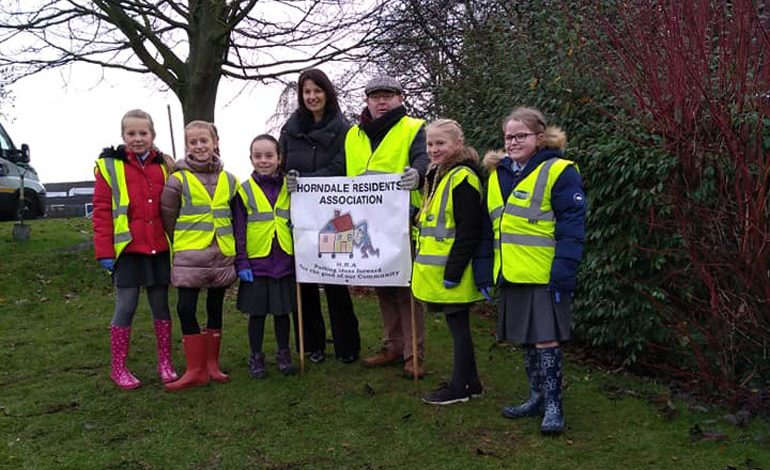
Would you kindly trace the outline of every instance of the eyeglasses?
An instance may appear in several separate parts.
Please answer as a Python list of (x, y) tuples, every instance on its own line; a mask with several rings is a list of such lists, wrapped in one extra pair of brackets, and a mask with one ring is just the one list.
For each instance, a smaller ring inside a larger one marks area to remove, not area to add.
[(505, 142), (509, 142), (514, 141), (517, 143), (522, 143), (526, 140), (528, 136), (535, 135), (538, 133), (525, 133), (521, 132), (523, 133), (509, 134), (504, 135), (504, 138)]
[(376, 91), (369, 94), (367, 98), (374, 101), (383, 100), (389, 100), (393, 98), (397, 95), (395, 92), (387, 91)]

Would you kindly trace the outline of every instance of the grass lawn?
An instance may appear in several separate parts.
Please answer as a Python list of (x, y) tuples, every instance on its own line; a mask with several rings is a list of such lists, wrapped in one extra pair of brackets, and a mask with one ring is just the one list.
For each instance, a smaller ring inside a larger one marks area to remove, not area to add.
[[(447, 407), (430, 407), (418, 399), (451, 373), (451, 338), (442, 317), (427, 318), (427, 367), (430, 374), (417, 389), (412, 381), (400, 377), (398, 368), (371, 370), (330, 360), (318, 365), (307, 362), (305, 376), (283, 377), (276, 372), (273, 357), (275, 346), (270, 319), (265, 340), (270, 376), (263, 381), (248, 378), (246, 319), (235, 310), (234, 288), (226, 299), (221, 363), (233, 381), (165, 394), (155, 371), (155, 349), (150, 314), (143, 294), (136, 317), (129, 366), (145, 385), (136, 391), (121, 391), (109, 380), (109, 324), (114, 305), (110, 279), (92, 258), (90, 221), (77, 219), (32, 221), (32, 240), (18, 244), (11, 240), (12, 222), (0, 223), (0, 468), (118, 468), (122, 469), (211, 468), (317, 469), (322, 468), (460, 468), (558, 468), (615, 469), (619, 468), (770, 469), (770, 422), (755, 420), (740, 429), (725, 420), (726, 410), (690, 406), (677, 400), (669, 403), (666, 388), (652, 382), (579, 364), (567, 348), (565, 379), (566, 434), (553, 438), (539, 435), (539, 419), (512, 421), (499, 417), (500, 406), (521, 399), (527, 392), (520, 351), (493, 343), (493, 318), (474, 314), (473, 333), (485, 394), (480, 399)], [(378, 348), (380, 321), (374, 297), (364, 295), (355, 299), (365, 354)], [(180, 375), (185, 370), (178, 323), (174, 318), (175, 364)]]

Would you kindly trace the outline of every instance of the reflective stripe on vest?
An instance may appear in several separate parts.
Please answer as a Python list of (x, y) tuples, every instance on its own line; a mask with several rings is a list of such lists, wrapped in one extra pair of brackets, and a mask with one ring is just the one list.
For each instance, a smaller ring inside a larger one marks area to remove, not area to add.
[[(352, 177), (361, 175), (391, 173), (403, 173), (404, 169), (410, 165), (409, 158), (409, 152), (412, 144), (417, 134), (424, 124), (425, 120), (404, 116), (388, 132), (376, 149), (372, 152), (371, 142), (367, 134), (357, 125), (348, 130), (345, 141), (346, 176)], [(416, 210), (420, 208), (422, 203), (422, 193), (418, 190), (412, 190), (410, 194), (410, 205)], [(416, 232), (412, 232), (412, 238), (416, 240)]]
[[(96, 161), (96, 169), (110, 188), (111, 192), (113, 229), (113, 244), (116, 261), (127, 245), (131, 242), (132, 238), (130, 231), (128, 216), (128, 209), (130, 200), (125, 175), (125, 165), (123, 161), (115, 158), (101, 158)], [(167, 178), (167, 171), (165, 165), (161, 164), (161, 168), (163, 173), (164, 183)]]
[(451, 289), (445, 288), (443, 284), (445, 267), (455, 240), (456, 226), (454, 218), (452, 193), (455, 187), (466, 180), (478, 191), (480, 191), (480, 182), (478, 176), (467, 166), (458, 166), (442, 177), (431, 199), (427, 201), (419, 217), (419, 234), (416, 257), (414, 261), (412, 279), (412, 292), (417, 299), (424, 301), (444, 304), (472, 302), (484, 298), (476, 288), (470, 263), (466, 266), (458, 286)]
[(248, 258), (262, 258), (269, 255), (273, 239), (277, 237), (279, 245), (283, 251), (289, 255), (293, 255), (293, 245), (290, 224), (290, 199), (284, 183), (281, 187), (274, 206), (270, 202), (259, 185), (251, 178), (250, 178), (241, 185), (239, 194), (247, 209), (246, 244)]
[(224, 171), (220, 171), (213, 199), (209, 194), (205, 187), (194, 173), (188, 170), (182, 170), (171, 174), (182, 182), (182, 199), (178, 217), (175, 226), (173, 247), (175, 251), (184, 250), (202, 250), (210, 246), (215, 237), (220, 251), (226, 256), (235, 256), (235, 244), (232, 225), (232, 215), (229, 202), (236, 193), (238, 186), (237, 181), (234, 176)]
[(513, 283), (546, 284), (550, 281), (550, 271), (555, 252), (555, 220), (551, 205), (551, 193), (554, 183), (565, 169), (572, 164), (577, 168), (573, 161), (555, 158), (544, 161), (513, 188), (504, 205), (496, 170), (490, 176), (488, 185), (487, 208), (493, 225), (494, 241), (494, 279), (498, 280), (501, 272), (504, 280)]

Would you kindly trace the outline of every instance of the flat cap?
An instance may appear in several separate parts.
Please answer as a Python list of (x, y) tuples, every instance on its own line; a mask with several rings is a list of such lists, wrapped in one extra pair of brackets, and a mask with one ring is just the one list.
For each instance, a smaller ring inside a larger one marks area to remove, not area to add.
[(398, 80), (390, 76), (383, 75), (371, 79), (366, 85), (364, 90), (366, 95), (367, 96), (376, 91), (388, 91), (393, 92), (399, 95), (403, 94), (403, 89)]

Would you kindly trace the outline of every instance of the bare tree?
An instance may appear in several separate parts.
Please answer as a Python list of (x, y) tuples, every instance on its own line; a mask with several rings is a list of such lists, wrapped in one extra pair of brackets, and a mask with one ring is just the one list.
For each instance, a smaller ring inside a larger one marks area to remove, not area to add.
[(213, 120), (219, 81), (223, 76), (247, 80), (269, 81), (328, 61), (351, 59), (377, 35), (382, 4), (380, 0), (361, 3), (344, 0), (198, 0), (180, 1), (158, 0), (45, 0), (37, 3), (25, 0), (0, 2), (0, 67), (10, 71), (10, 83), (38, 72), (79, 62), (155, 76), (177, 96), (182, 105), (185, 122), (195, 119)]
[(14, 101), (15, 98), (13, 94), (4, 83), (5, 79), (6, 71), (0, 69), (0, 118), (9, 119), (9, 117), (6, 113), (8, 109), (13, 107)]
[(413, 111), (425, 117), (433, 117), (445, 114), (451, 107), (452, 95), (463, 95), (457, 92), (458, 86), (481, 92), (491, 84), (476, 78), (488, 76), (502, 68), (503, 64), (510, 61), (512, 42), (519, 48), (528, 43), (528, 30), (528, 17), (533, 15), (531, 2), (503, 0), (392, 0), (388, 4), (384, 30), (374, 43), (368, 61), (402, 80)]

